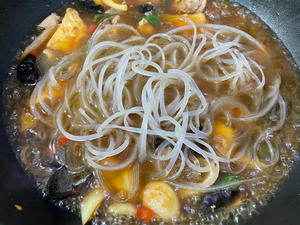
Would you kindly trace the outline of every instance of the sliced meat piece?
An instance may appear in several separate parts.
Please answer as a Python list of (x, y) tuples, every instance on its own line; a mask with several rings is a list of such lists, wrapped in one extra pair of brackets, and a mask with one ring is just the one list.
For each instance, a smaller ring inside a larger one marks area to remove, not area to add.
[(177, 13), (187, 13), (189, 14), (203, 12), (204, 9), (206, 5), (207, 1), (208, 0), (174, 0), (174, 4), (173, 6)]
[(28, 46), (26, 48), (23, 52), (21, 57), (22, 59), (26, 57), (30, 52), (35, 51), (38, 49), (48, 41), (54, 33), (56, 31), (57, 27), (55, 26), (51, 27), (50, 27), (43, 31), (39, 36), (35, 38), (35, 40)]
[(45, 29), (40, 35), (36, 37), (34, 41), (28, 46), (26, 48), (23, 52), (21, 58), (22, 59), (26, 57), (30, 52), (35, 51), (37, 50), (47, 42), (52, 36), (56, 30), (58, 26), (60, 17), (53, 13), (50, 15), (39, 24), (38, 26)]
[(57, 14), (53, 13), (51, 14), (41, 22), (38, 26), (46, 29), (53, 26), (57, 26), (59, 22), (60, 17)]

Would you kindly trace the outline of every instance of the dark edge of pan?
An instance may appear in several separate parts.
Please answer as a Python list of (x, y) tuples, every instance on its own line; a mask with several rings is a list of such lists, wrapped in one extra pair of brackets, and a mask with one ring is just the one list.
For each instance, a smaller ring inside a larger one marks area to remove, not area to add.
[[(8, 142), (8, 138), (4, 128), (3, 118), (0, 121), (0, 182), (0, 225), (52, 225), (56, 224), (65, 225), (81, 225), (80, 219), (75, 215), (55, 206), (47, 200), (41, 198), (40, 192), (36, 190), (33, 179), (28, 177), (17, 161), (13, 152)], [(2, 94), (3, 88), (3, 82), (6, 78), (9, 67), (11, 64), (19, 45), (27, 34), (33, 29), (34, 25), (41, 21), (44, 17), (63, 4), (68, 0), (52, 1), (54, 0), (16, 0), (12, 1), (0, 0), (0, 91)], [(294, 65), (299, 69), (300, 63), (300, 0), (240, 0), (237, 1), (255, 13), (276, 33), (278, 37), (286, 47), (298, 66)], [(259, 211), (259, 214), (243, 223), (246, 225), (262, 224), (267, 225), (292, 225), (299, 224), (300, 218), (300, 163), (298, 162), (280, 187), (280, 190), (266, 207)], [(17, 211), (14, 207), (15, 204), (23, 205), (23, 211)], [(0, 112), (2, 115), (3, 109), (2, 104), (0, 104)]]

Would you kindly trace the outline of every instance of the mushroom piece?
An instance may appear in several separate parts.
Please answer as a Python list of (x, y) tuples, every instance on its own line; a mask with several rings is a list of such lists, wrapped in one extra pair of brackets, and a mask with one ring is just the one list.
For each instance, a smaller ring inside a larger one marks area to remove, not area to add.
[(56, 171), (49, 179), (47, 185), (48, 190), (48, 194), (50, 198), (57, 199), (62, 199), (71, 195), (73, 195), (76, 193), (72, 178), (68, 171), (67, 171), (66, 167), (62, 167)]
[(36, 37), (34, 41), (28, 46), (26, 48), (23, 52), (21, 56), (22, 59), (26, 57), (30, 52), (35, 51), (40, 48), (40, 46), (44, 45), (52, 36), (56, 30), (58, 26), (60, 17), (53, 13), (50, 15), (41, 22), (38, 26), (45, 29), (40, 35)]
[(57, 26), (59, 22), (60, 17), (54, 13), (51, 14), (41, 22), (38, 26), (45, 29), (55, 26)]
[(189, 14), (203, 12), (204, 9), (207, 3), (207, 0), (175, 0), (174, 2), (174, 6), (173, 6), (177, 13), (187, 13)]
[(92, 174), (88, 171), (86, 171), (74, 174), (68, 170), (65, 166), (62, 166), (62, 167), (56, 170), (50, 177), (47, 183), (47, 188), (48, 196), (53, 199), (62, 199), (66, 198), (70, 196), (78, 196), (84, 188), (88, 186), (93, 178)]

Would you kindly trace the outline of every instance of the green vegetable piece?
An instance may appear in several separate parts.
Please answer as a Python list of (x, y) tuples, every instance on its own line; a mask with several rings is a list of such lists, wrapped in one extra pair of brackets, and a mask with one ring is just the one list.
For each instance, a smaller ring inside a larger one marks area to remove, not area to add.
[[(226, 176), (219, 181), (218, 184), (221, 185), (227, 184), (233, 182), (237, 182), (241, 180), (242, 179), (238, 176), (236, 175), (228, 175)], [(227, 187), (228, 190), (234, 190), (239, 189), (237, 188), (241, 185), (240, 184), (237, 184)]]
[(271, 156), (270, 150), (267, 144), (263, 144), (265, 145), (262, 145), (258, 152), (258, 155), (260, 159), (265, 160), (269, 159)]
[(96, 14), (94, 17), (94, 22), (97, 23), (101, 22), (103, 19), (111, 17), (111, 15), (109, 14)]
[(142, 15), (137, 15), (133, 17), (135, 18), (134, 19), (138, 22), (139, 22), (145, 17)]
[(153, 26), (158, 26), (160, 23), (160, 21), (158, 17), (152, 14), (147, 14), (143, 17)]
[(104, 14), (96, 14), (94, 17), (94, 22), (97, 23), (102, 19), (103, 19)]

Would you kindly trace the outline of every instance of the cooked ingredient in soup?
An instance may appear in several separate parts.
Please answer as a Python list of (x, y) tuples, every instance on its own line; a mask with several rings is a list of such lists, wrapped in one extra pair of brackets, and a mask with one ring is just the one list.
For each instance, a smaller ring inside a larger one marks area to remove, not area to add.
[(251, 211), (251, 205), (258, 201), (263, 202), (287, 173), (297, 155), (298, 136), (296, 128), (299, 120), (299, 84), (291, 64), (280, 46), (254, 15), (225, 1), (188, 0), (158, 1), (129, 0), (123, 1), (99, 0), (77, 0), (52, 14), (39, 24), (32, 43), (28, 44), (19, 59), (18, 65), (9, 78), (5, 96), (7, 104), (7, 114), (10, 118), (9, 131), (18, 150), (17, 154), (27, 170), (34, 175), (42, 191), (56, 203), (79, 213), (84, 225), (91, 219), (95, 224), (105, 221), (109, 223), (152, 223), (204, 224), (208, 222), (218, 224), (231, 213), (235, 216)]

